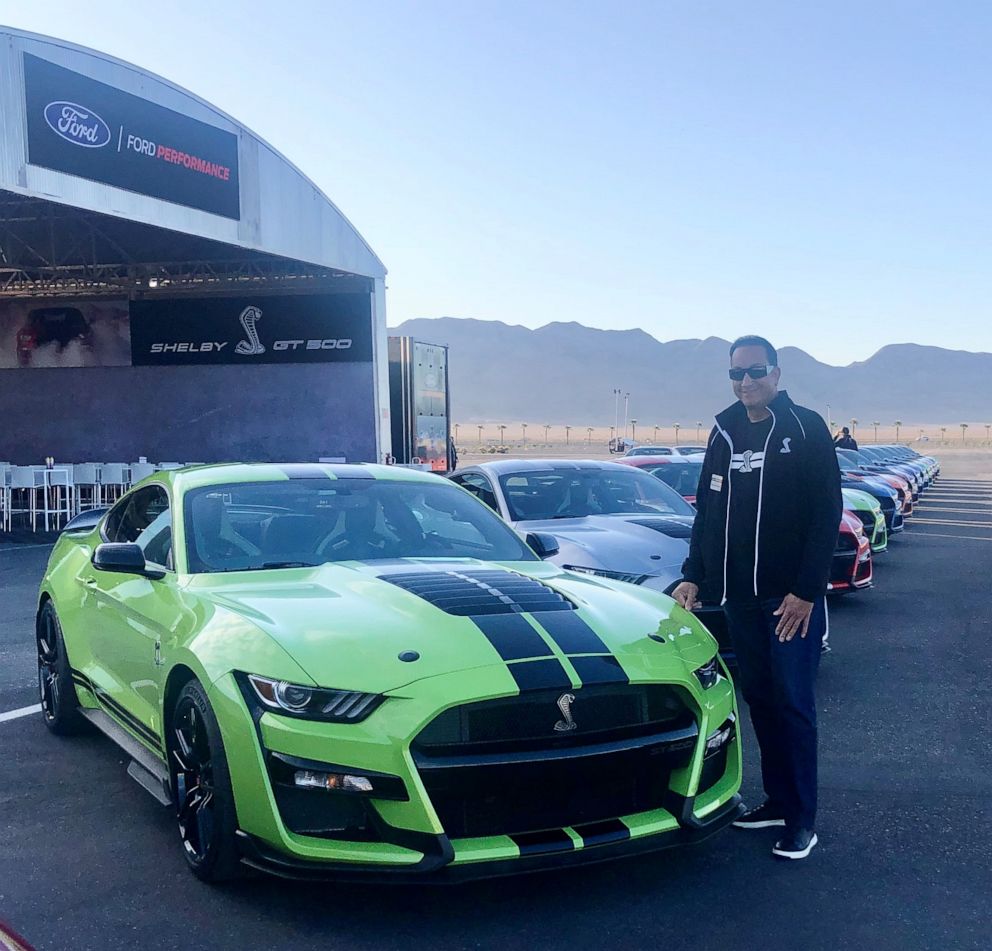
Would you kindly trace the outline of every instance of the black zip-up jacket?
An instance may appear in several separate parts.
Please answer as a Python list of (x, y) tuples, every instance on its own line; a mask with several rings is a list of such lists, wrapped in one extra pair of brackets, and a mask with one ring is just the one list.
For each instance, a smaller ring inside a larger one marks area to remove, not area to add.
[[(754, 576), (757, 599), (782, 597), (790, 593), (811, 602), (825, 593), (843, 510), (839, 468), (832, 438), (821, 416), (794, 403), (783, 389), (768, 407), (774, 419), (767, 440), (759, 487)], [(739, 442), (748, 423), (746, 407), (738, 401), (716, 416), (716, 424), (710, 436), (697, 493), (697, 515), (694, 522), (689, 554), (683, 566), (683, 578), (698, 585), (702, 598), (726, 600), (726, 572), (731, 464), (735, 437)]]

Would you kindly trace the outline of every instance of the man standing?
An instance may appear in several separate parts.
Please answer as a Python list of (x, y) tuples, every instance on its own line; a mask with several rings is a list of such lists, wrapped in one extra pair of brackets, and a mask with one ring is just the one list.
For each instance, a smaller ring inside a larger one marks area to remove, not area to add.
[(777, 390), (780, 372), (775, 348), (763, 337), (745, 336), (732, 343), (730, 377), (737, 402), (719, 414), (709, 440), (697, 494), (697, 509), (688, 556), (683, 567), (683, 579), (672, 595), (689, 610), (697, 603), (700, 588), (722, 600), (739, 666), (739, 679), (759, 745), (765, 801), (744, 814), (734, 825), (748, 830), (783, 825), (786, 831), (771, 850), (776, 857), (804, 859), (816, 844), (815, 823), (817, 792), (817, 733), (814, 686), (826, 622), (825, 593), (842, 511), (839, 469), (830, 433), (819, 414), (793, 403), (786, 392)]
[(841, 449), (858, 450), (858, 444), (851, 434), (849, 428), (845, 426), (842, 429), (842, 433), (835, 438), (834, 443), (836, 447)]

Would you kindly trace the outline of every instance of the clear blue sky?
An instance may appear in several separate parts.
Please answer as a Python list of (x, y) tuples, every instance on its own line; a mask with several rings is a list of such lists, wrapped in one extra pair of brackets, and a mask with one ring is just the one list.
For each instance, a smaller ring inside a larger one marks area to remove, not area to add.
[(690, 0), (597, 4), (554, 0), (278, 2), (0, 0), (0, 22), (100, 49), (159, 73), (215, 103), (270, 141), (313, 179), (358, 227), (389, 268), (389, 323), (420, 316), (478, 317), (535, 327), (556, 319), (609, 328), (641, 327), (662, 340), (759, 331), (834, 364), (864, 359), (885, 343), (908, 341), (991, 352), (992, 93), (992, 4), (903, 0), (816, 3)]

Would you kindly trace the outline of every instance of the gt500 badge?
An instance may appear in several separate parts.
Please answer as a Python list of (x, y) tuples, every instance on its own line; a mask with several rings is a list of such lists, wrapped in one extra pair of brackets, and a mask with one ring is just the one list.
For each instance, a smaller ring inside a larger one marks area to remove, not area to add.
[(715, 474), (711, 476), (710, 489), (718, 492), (722, 491), (722, 487), (724, 479), (723, 476)]

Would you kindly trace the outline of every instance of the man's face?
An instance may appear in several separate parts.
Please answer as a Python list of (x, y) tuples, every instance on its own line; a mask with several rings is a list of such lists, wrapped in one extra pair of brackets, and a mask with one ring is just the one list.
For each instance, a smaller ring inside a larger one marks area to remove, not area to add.
[[(752, 379), (748, 374), (741, 382), (731, 381), (735, 396), (749, 409), (762, 409), (768, 406), (777, 394), (777, 386), (780, 376), (780, 369), (776, 367), (766, 376), (759, 379)], [(768, 355), (763, 346), (748, 345), (737, 348), (731, 359), (731, 368), (764, 367), (768, 362)]]

